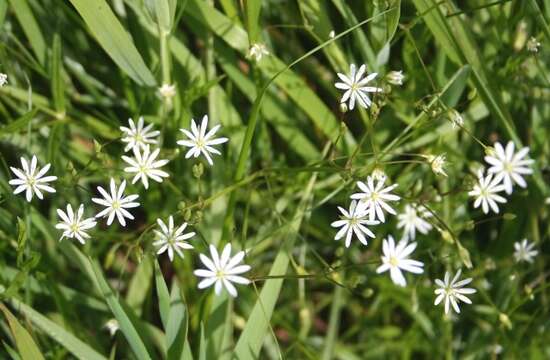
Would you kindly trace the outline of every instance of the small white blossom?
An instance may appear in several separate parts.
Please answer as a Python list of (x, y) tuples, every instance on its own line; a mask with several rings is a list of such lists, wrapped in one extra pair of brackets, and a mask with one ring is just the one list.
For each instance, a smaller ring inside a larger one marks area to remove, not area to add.
[(30, 203), (34, 194), (41, 200), (43, 199), (42, 191), (53, 193), (57, 191), (46, 183), (57, 180), (57, 176), (45, 176), (51, 166), (50, 164), (46, 164), (41, 170), (37, 165), (37, 158), (33, 155), (29, 165), (28, 160), (23, 157), (20, 158), (22, 167), (22, 170), (14, 167), (10, 167), (11, 171), (17, 176), (17, 179), (13, 179), (9, 181), (9, 184), (16, 187), (13, 193), (16, 194), (26, 191), (26, 200)]
[(497, 203), (505, 203), (508, 201), (503, 197), (497, 194), (505, 189), (498, 178), (493, 178), (493, 174), (489, 173), (485, 178), (483, 169), (478, 170), (478, 183), (474, 185), (474, 188), (467, 194), (476, 198), (474, 202), (474, 208), (478, 208), (481, 204), (482, 210), (486, 215), (489, 211), (489, 206), (495, 213), (499, 213), (499, 208)]
[(233, 283), (248, 285), (251, 281), (239, 274), (247, 272), (252, 268), (248, 265), (239, 265), (245, 256), (245, 251), (236, 252), (235, 256), (231, 257), (231, 244), (226, 244), (220, 256), (213, 245), (209, 245), (211, 259), (204, 255), (200, 254), (201, 261), (207, 269), (199, 269), (194, 271), (195, 275), (203, 278), (198, 285), (198, 289), (203, 289), (208, 287), (214, 285), (216, 295), (220, 295), (224, 286), (231, 296), (236, 297), (237, 291)]
[(434, 303), (436, 306), (444, 300), (445, 314), (449, 314), (450, 306), (451, 304), (456, 313), (461, 313), (457, 302), (461, 301), (470, 304), (472, 303), (470, 299), (464, 295), (476, 293), (476, 289), (463, 287), (472, 281), (472, 278), (468, 278), (463, 280), (458, 281), (461, 274), (461, 270), (459, 270), (451, 281), (451, 273), (447, 272), (445, 273), (444, 280), (436, 279), (435, 283), (440, 287), (434, 291), (437, 296)]
[(111, 337), (113, 337), (115, 334), (120, 328), (118, 321), (115, 319), (110, 319), (105, 323), (104, 328), (106, 328), (109, 332)]
[(170, 261), (173, 261), (175, 251), (182, 259), (184, 256), (181, 249), (193, 249), (192, 245), (185, 241), (195, 235), (195, 232), (183, 233), (187, 226), (187, 223), (185, 222), (175, 230), (173, 217), (171, 215), (168, 220), (168, 226), (165, 225), (161, 219), (156, 219), (161, 231), (154, 230), (158, 240), (153, 243), (154, 246), (159, 247), (157, 254), (161, 254), (167, 250)]
[(76, 214), (73, 210), (69, 203), (66, 208), (67, 212), (65, 213), (62, 209), (57, 209), (57, 213), (63, 222), (58, 223), (55, 227), (63, 231), (60, 241), (64, 238), (76, 238), (81, 244), (85, 244), (85, 241), (90, 238), (86, 231), (96, 226), (96, 222), (94, 218), (87, 218), (83, 219), (84, 208), (83, 204), (80, 205)]
[(535, 245), (534, 243), (530, 243), (526, 240), (528, 239), (524, 239), (520, 242), (515, 242), (514, 245), (515, 250), (514, 255), (515, 260), (519, 263), (519, 262), (524, 261), (529, 263), (533, 263), (533, 259), (538, 253), (538, 251), (533, 249)]
[(445, 154), (441, 154), (439, 155), (429, 155), (425, 156), (427, 160), (430, 164), (432, 171), (437, 175), (441, 175), (446, 177), (448, 176), (445, 171), (444, 168), (446, 160), (446, 158)]
[(531, 37), (527, 42), (526, 46), (528, 51), (530, 52), (537, 53), (539, 50), (539, 46), (540, 48), (541, 44), (535, 37)]
[(161, 97), (168, 99), (170, 99), (176, 95), (176, 88), (174, 84), (170, 85), (171, 84), (164, 84), (160, 87), (159, 87), (158, 91)]
[(449, 116), (452, 124), (452, 128), (454, 129), (457, 127), (463, 127), (464, 123), (464, 119), (460, 113), (456, 110), (455, 109), (451, 109), (450, 111), (450, 115)]
[(399, 185), (395, 184), (385, 187), (384, 186), (386, 179), (385, 177), (378, 180), (376, 184), (373, 176), (368, 176), (366, 182), (357, 181), (357, 185), (362, 192), (352, 194), (350, 198), (359, 200), (359, 211), (363, 211), (368, 212), (370, 221), (378, 220), (382, 222), (385, 222), (384, 210), (391, 214), (395, 215), (396, 211), (386, 202), (400, 200), (400, 197), (390, 192)]
[(134, 201), (140, 196), (135, 194), (124, 197), (124, 192), (126, 185), (126, 180), (122, 181), (119, 188), (116, 187), (115, 180), (111, 177), (110, 184), (110, 190), (111, 194), (108, 194), (102, 187), (98, 186), (97, 189), (104, 198), (92, 198), (92, 201), (97, 204), (107, 207), (95, 216), (96, 218), (108, 216), (107, 225), (112, 225), (115, 215), (122, 226), (126, 225), (125, 217), (126, 218), (133, 220), (134, 216), (128, 211), (125, 209), (138, 207), (139, 203)]
[(404, 228), (404, 232), (403, 239), (409, 240), (414, 240), (416, 236), (416, 230), (423, 234), (427, 234), (432, 228), (432, 225), (424, 219), (433, 216), (424, 206), (415, 204), (409, 205), (408, 203), (405, 207), (404, 212), (398, 215), (398, 221), (397, 228)]
[(139, 117), (138, 121), (136, 126), (133, 120), (130, 117), (128, 121), (129, 127), (120, 126), (120, 130), (124, 132), (124, 136), (121, 140), (127, 144), (124, 150), (126, 152), (132, 149), (140, 147), (143, 149), (145, 148), (147, 144), (156, 144), (157, 142), (154, 138), (161, 133), (158, 131), (151, 131), (153, 124), (150, 124), (144, 127), (144, 121), (143, 117)]
[(213, 146), (227, 142), (228, 138), (224, 137), (214, 138), (213, 137), (220, 128), (222, 126), (218, 125), (214, 126), (211, 130), (207, 132), (208, 116), (204, 115), (201, 125), (198, 127), (193, 118), (191, 122), (191, 132), (185, 129), (179, 129), (187, 136), (188, 140), (181, 140), (177, 141), (177, 144), (192, 148), (186, 153), (185, 158), (195, 157), (196, 158), (202, 153), (206, 158), (209, 164), (214, 165), (210, 154), (214, 154), (221, 155), (221, 152), (214, 148)]
[(403, 71), (390, 71), (387, 75), (387, 80), (389, 84), (400, 86), (403, 84), (404, 77), (405, 77), (402, 72)]
[(124, 171), (130, 173), (136, 173), (132, 181), (132, 185), (140, 179), (146, 189), (148, 189), (149, 183), (148, 178), (160, 183), (164, 178), (169, 176), (169, 174), (159, 169), (168, 163), (168, 160), (156, 160), (156, 159), (161, 149), (156, 149), (151, 153), (148, 144), (142, 153), (139, 147), (133, 148), (134, 158), (131, 158), (127, 156), (122, 156), (123, 160), (131, 166), (125, 168)]
[(0, 73), (0, 87), (2, 87), (6, 84), (8, 83), (8, 76), (6, 74), (2, 73)]
[(335, 31), (333, 30), (332, 29), (329, 33), (329, 38), (332, 39), (335, 37)]
[(424, 264), (422, 262), (414, 260), (408, 258), (416, 248), (417, 244), (416, 242), (408, 244), (406, 240), (400, 242), (396, 245), (393, 238), (390, 234), (388, 238), (383, 240), (383, 255), (381, 257), (383, 264), (377, 268), (376, 272), (381, 273), (389, 270), (392, 281), (397, 285), (402, 286), (406, 286), (406, 280), (402, 272), (402, 270), (414, 273), (415, 274), (419, 274), (423, 273), (423, 268)]
[(368, 95), (370, 93), (382, 92), (382, 89), (377, 87), (365, 86), (371, 81), (377, 77), (378, 73), (372, 73), (363, 78), (366, 70), (366, 65), (361, 65), (358, 71), (356, 71), (356, 64), (350, 64), (350, 75), (349, 77), (341, 73), (337, 73), (337, 76), (343, 81), (335, 83), (336, 88), (345, 91), (343, 97), (342, 95), (341, 103), (345, 103), (349, 101), (349, 110), (353, 110), (357, 101), (362, 108), (367, 108), (371, 106), (372, 102)]
[(270, 54), (265, 45), (260, 43), (254, 43), (250, 48), (247, 55), (248, 58), (253, 59), (257, 62), (259, 62), (263, 57), (268, 55)]
[(527, 185), (522, 175), (532, 174), (533, 170), (529, 166), (535, 162), (531, 159), (524, 159), (527, 155), (529, 151), (529, 147), (524, 147), (516, 153), (514, 153), (515, 147), (513, 142), (509, 140), (505, 150), (499, 142), (495, 143), (494, 148), (494, 154), (485, 156), (485, 161), (492, 166), (488, 170), (489, 173), (497, 174), (495, 176), (498, 182), (502, 180), (507, 194), (511, 194), (513, 190), (513, 184), (515, 183), (526, 189)]
[(339, 240), (345, 236), (346, 236), (345, 242), (345, 246), (349, 247), (354, 233), (362, 244), (367, 245), (368, 243), (365, 235), (372, 238), (375, 238), (375, 234), (364, 225), (376, 225), (380, 222), (366, 219), (368, 213), (360, 210), (356, 200), (352, 200), (350, 206), (349, 211), (346, 211), (344, 208), (337, 206), (342, 215), (341, 219), (331, 223), (331, 227), (342, 227), (335, 236), (335, 240)]

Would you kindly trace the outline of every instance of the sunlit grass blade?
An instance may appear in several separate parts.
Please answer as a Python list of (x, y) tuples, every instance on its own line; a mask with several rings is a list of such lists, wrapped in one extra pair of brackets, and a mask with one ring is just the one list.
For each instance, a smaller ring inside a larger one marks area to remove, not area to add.
[(23, 326), (19, 322), (15, 316), (9, 311), (3, 303), (0, 303), (0, 311), (2, 311), (7, 320), (18, 349), (22, 360), (39, 360), (44, 359), (40, 350), (35, 342), (31, 336)]
[(46, 43), (43, 34), (29, 5), (27, 0), (9, 0), (12, 8), (28, 39), (32, 49), (41, 65), (44, 66), (46, 55)]

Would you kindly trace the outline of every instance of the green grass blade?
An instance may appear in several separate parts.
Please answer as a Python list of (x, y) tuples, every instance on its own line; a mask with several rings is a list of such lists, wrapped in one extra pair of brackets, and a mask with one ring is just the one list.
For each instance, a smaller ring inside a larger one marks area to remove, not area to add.
[(6, 307), (3, 303), (0, 303), (0, 309), (4, 314), (7, 320), (18, 349), (22, 360), (39, 360), (44, 359), (40, 350), (35, 342), (31, 336), (23, 326), (19, 323), (17, 319)]
[(156, 82), (153, 75), (146, 65), (143, 59), (136, 48), (130, 36), (116, 17), (105, 0), (70, 0), (88, 26), (91, 32), (105, 51), (121, 69), (137, 83), (141, 85), (151, 86), (155, 86)]
[(159, 300), (159, 310), (162, 323), (165, 330), (167, 329), (170, 307), (170, 295), (165, 281), (161, 270), (157, 260), (155, 258), (154, 262), (155, 268), (155, 280), (157, 296)]
[(36, 56), (40, 64), (44, 65), (46, 56), (46, 49), (47, 47), (41, 30), (27, 1), (28, 0), (10, 0), (11, 6), (25, 34), (28, 39), (32, 49)]
[(65, 114), (65, 100), (63, 74), (62, 51), (61, 39), (58, 33), (55, 33), (53, 41), (52, 53), (51, 70), (51, 76), (52, 80), (51, 83), (54, 107), (56, 111), (60, 116)]
[(28, 123), (34, 119), (37, 113), (38, 109), (35, 108), (25, 114), (21, 117), (15, 120), (0, 128), (0, 135), (4, 135), (14, 133), (26, 129)]
[(150, 257), (144, 257), (138, 266), (130, 281), (126, 298), (126, 302), (138, 316), (142, 314), (142, 308), (151, 287), (153, 271), (153, 266)]
[(187, 340), (188, 314), (186, 306), (181, 295), (181, 292), (177, 284), (174, 282), (171, 293), (170, 300), (170, 307), (166, 332), (167, 360), (175, 360), (184, 359), (184, 351)]
[(253, 44), (257, 42), (259, 37), (259, 21), (261, 10), (261, 1), (255, 0), (245, 0), (245, 7), (246, 23), (247, 27), (249, 44)]

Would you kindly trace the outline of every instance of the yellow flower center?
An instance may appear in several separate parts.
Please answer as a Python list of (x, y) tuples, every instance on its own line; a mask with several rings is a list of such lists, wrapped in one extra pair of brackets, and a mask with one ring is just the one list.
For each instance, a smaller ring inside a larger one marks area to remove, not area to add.
[(390, 256), (389, 261), (389, 262), (391, 266), (396, 267), (398, 266), (398, 259), (394, 256)]

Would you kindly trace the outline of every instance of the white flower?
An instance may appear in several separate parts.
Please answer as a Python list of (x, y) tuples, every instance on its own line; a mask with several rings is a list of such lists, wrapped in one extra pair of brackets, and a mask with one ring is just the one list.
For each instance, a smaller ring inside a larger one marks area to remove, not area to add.
[(414, 240), (416, 236), (416, 230), (423, 234), (426, 234), (432, 229), (432, 225), (424, 219), (433, 216), (425, 207), (421, 205), (419, 206), (415, 204), (409, 205), (408, 203), (405, 207), (404, 212), (398, 215), (398, 221), (397, 228), (404, 228), (404, 232), (403, 239), (409, 239)]
[(114, 336), (116, 332), (120, 329), (118, 321), (115, 319), (110, 319), (105, 323), (104, 328), (106, 328), (109, 332), (111, 337)]
[(529, 148), (525, 147), (514, 154), (514, 143), (509, 140), (505, 150), (500, 143), (496, 142), (494, 146), (495, 152), (491, 155), (485, 156), (485, 161), (492, 166), (488, 170), (488, 172), (496, 174), (497, 182), (502, 180), (507, 194), (511, 194), (513, 190), (513, 182), (524, 188), (528, 186), (521, 175), (532, 174), (533, 170), (528, 166), (535, 162), (531, 159), (523, 159), (529, 153)]
[(187, 226), (186, 221), (176, 229), (174, 229), (174, 221), (171, 215), (168, 220), (168, 227), (163, 223), (161, 219), (156, 219), (161, 231), (154, 230), (158, 240), (153, 243), (154, 246), (159, 247), (157, 254), (161, 254), (167, 250), (170, 261), (173, 261), (175, 251), (182, 259), (184, 256), (181, 249), (193, 249), (193, 246), (185, 241), (195, 235), (195, 232), (183, 233)]
[(237, 252), (235, 256), (231, 257), (231, 244), (226, 244), (220, 257), (214, 245), (210, 245), (210, 249), (211, 259), (204, 255), (200, 254), (201, 261), (207, 269), (199, 269), (194, 271), (194, 275), (205, 278), (198, 283), (198, 289), (203, 289), (215, 284), (215, 291), (216, 295), (220, 295), (223, 285), (232, 297), (237, 297), (237, 291), (233, 283), (247, 285), (251, 281), (239, 275), (246, 272), (252, 268), (248, 265), (238, 265), (243, 259), (245, 255), (244, 251)]
[(441, 154), (436, 156), (434, 155), (427, 155), (425, 156), (427, 160), (430, 164), (432, 171), (437, 175), (441, 175), (447, 177), (447, 175), (444, 169), (446, 158), (445, 154)]
[(265, 45), (260, 43), (254, 43), (250, 48), (247, 55), (248, 58), (253, 59), (257, 62), (259, 62), (263, 57), (268, 55), (270, 54)]
[(352, 237), (354, 233), (362, 244), (367, 245), (367, 240), (364, 235), (375, 238), (374, 233), (364, 225), (376, 225), (380, 222), (366, 219), (367, 212), (361, 211), (357, 205), (357, 201), (353, 200), (350, 205), (349, 211), (347, 211), (343, 208), (338, 206), (339, 211), (343, 214), (343, 218), (331, 223), (331, 227), (342, 227), (335, 236), (335, 240), (339, 240), (346, 235), (345, 244), (346, 248), (350, 246)]
[(349, 99), (349, 110), (354, 110), (356, 100), (363, 108), (368, 108), (372, 103), (367, 93), (371, 93), (382, 92), (382, 88), (365, 86), (379, 74), (375, 73), (370, 74), (363, 78), (366, 69), (366, 65), (361, 65), (358, 71), (356, 71), (356, 64), (350, 64), (350, 75), (349, 77), (341, 73), (337, 73), (337, 76), (344, 82), (339, 82), (335, 83), (335, 87), (341, 90), (345, 90), (344, 94), (341, 100), (341, 103), (346, 103)]
[(57, 180), (56, 176), (44, 176), (49, 170), (51, 165), (47, 164), (42, 168), (37, 167), (37, 158), (33, 155), (32, 159), (29, 164), (27, 159), (23, 157), (20, 158), (22, 167), (22, 170), (14, 167), (10, 167), (11, 171), (17, 176), (17, 179), (13, 179), (9, 181), (9, 184), (16, 187), (13, 193), (16, 194), (26, 191), (26, 201), (31, 202), (34, 193), (39, 199), (43, 199), (42, 191), (53, 193), (56, 193), (55, 189), (46, 183)]
[(336, 35), (334, 30), (331, 30), (329, 33), (329, 38), (332, 39), (336, 36), (334, 35)]
[(472, 280), (472, 278), (468, 278), (457, 282), (461, 274), (461, 270), (459, 270), (450, 282), (451, 274), (448, 272), (445, 273), (444, 280), (436, 279), (435, 281), (439, 288), (434, 291), (437, 296), (434, 303), (436, 306), (444, 299), (445, 314), (448, 314), (451, 304), (456, 313), (461, 313), (457, 303), (460, 301), (470, 304), (472, 303), (470, 299), (464, 295), (476, 293), (476, 290), (472, 288), (465, 288), (462, 286), (469, 284)]
[(451, 109), (450, 112), (450, 119), (452, 124), (452, 128), (454, 129), (457, 127), (463, 127), (464, 123), (464, 119), (460, 113), (455, 109)]
[(70, 238), (76, 238), (81, 244), (85, 244), (86, 239), (90, 238), (86, 231), (96, 226), (96, 222), (94, 218), (88, 218), (82, 219), (84, 211), (84, 207), (83, 204), (80, 205), (76, 214), (74, 212), (70, 204), (68, 204), (66, 213), (59, 209), (57, 209), (57, 213), (63, 222), (58, 223), (55, 227), (63, 231), (60, 241), (65, 237)]
[(398, 186), (398, 184), (394, 184), (384, 188), (386, 177), (379, 178), (375, 186), (374, 176), (368, 176), (366, 183), (359, 181), (358, 180), (357, 185), (362, 192), (352, 194), (350, 198), (359, 200), (359, 211), (364, 211), (368, 213), (370, 221), (378, 220), (382, 222), (385, 222), (384, 210), (391, 214), (395, 215), (396, 211), (386, 202), (391, 201), (398, 201), (400, 197), (391, 193), (392, 190)]
[(533, 258), (538, 254), (538, 250), (532, 250), (535, 245), (534, 243), (530, 243), (526, 240), (528, 239), (524, 239), (520, 242), (515, 242), (514, 245), (515, 250), (514, 255), (515, 260), (519, 263), (519, 262), (524, 261), (531, 263), (533, 262)]
[(389, 234), (388, 238), (383, 240), (383, 256), (381, 257), (383, 264), (377, 268), (376, 272), (381, 273), (389, 270), (392, 281), (397, 285), (402, 286), (406, 286), (406, 281), (401, 270), (407, 271), (417, 274), (423, 273), (423, 268), (424, 264), (422, 262), (414, 260), (408, 258), (416, 248), (417, 243), (412, 243), (408, 244), (407, 241), (401, 241), (396, 245), (393, 237)]
[(130, 195), (124, 198), (124, 192), (126, 185), (126, 180), (122, 181), (117, 191), (115, 180), (111, 177), (110, 184), (110, 188), (111, 194), (109, 195), (102, 187), (98, 186), (97, 189), (104, 198), (92, 198), (92, 201), (98, 204), (107, 207), (95, 216), (96, 218), (108, 216), (107, 225), (112, 225), (115, 215), (122, 226), (126, 225), (125, 217), (126, 218), (133, 220), (134, 216), (130, 212), (125, 209), (130, 208), (134, 208), (139, 206), (139, 202), (134, 202), (140, 195)]
[(497, 193), (505, 190), (505, 188), (497, 177), (493, 178), (493, 174), (489, 173), (486, 177), (482, 176), (484, 172), (481, 168), (478, 172), (478, 182), (470, 192), (468, 192), (468, 195), (476, 197), (474, 204), (474, 208), (478, 208), (481, 204), (482, 210), (486, 215), (489, 211), (489, 206), (495, 213), (499, 213), (499, 208), (497, 203), (505, 203), (508, 201)]
[(387, 79), (390, 84), (395, 85), (401, 86), (403, 83), (404, 76), (402, 72), (403, 71), (391, 71), (386, 75)]
[(170, 85), (171, 84), (163, 84), (158, 90), (159, 94), (164, 98), (169, 99), (175, 96), (176, 94), (176, 88), (174, 84)]
[(535, 37), (531, 37), (527, 42), (526, 46), (528, 51), (530, 52), (537, 53), (541, 44)]
[(177, 141), (177, 144), (192, 148), (186, 153), (185, 158), (195, 157), (196, 158), (202, 153), (206, 158), (209, 164), (213, 166), (213, 162), (210, 153), (219, 155), (222, 153), (212, 146), (227, 142), (228, 138), (223, 137), (219, 138), (212, 138), (214, 136), (221, 126), (216, 124), (207, 134), (208, 116), (204, 115), (200, 126), (198, 128), (193, 118), (191, 124), (191, 132), (184, 129), (180, 129), (188, 138), (190, 140), (181, 140)]
[(2, 73), (0, 73), (0, 87), (2, 87), (6, 84), (8, 83), (8, 78), (6, 74)]
[(138, 121), (136, 126), (133, 120), (130, 117), (128, 121), (129, 127), (120, 126), (120, 130), (124, 132), (125, 137), (121, 139), (123, 142), (128, 143), (124, 149), (125, 152), (138, 147), (144, 148), (148, 144), (155, 144), (158, 142), (154, 138), (161, 133), (158, 131), (150, 131), (153, 125), (154, 124), (150, 124), (144, 127), (144, 121), (143, 117), (139, 117)]
[(122, 156), (122, 159), (131, 166), (124, 169), (125, 172), (136, 173), (132, 181), (132, 184), (136, 183), (140, 178), (146, 190), (149, 185), (148, 177), (157, 182), (162, 182), (164, 177), (168, 177), (169, 174), (159, 169), (168, 163), (168, 160), (156, 160), (156, 159), (161, 149), (155, 149), (151, 154), (148, 144), (142, 153), (138, 146), (133, 149), (134, 159), (127, 156)]

